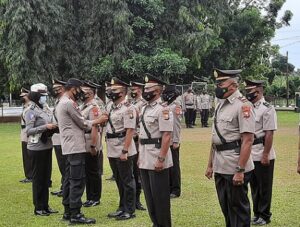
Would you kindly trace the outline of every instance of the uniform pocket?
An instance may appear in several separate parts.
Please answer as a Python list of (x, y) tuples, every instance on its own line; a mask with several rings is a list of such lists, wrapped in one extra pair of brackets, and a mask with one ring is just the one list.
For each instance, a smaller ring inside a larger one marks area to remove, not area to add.
[(70, 179), (80, 179), (85, 178), (85, 160), (74, 160), (70, 161)]

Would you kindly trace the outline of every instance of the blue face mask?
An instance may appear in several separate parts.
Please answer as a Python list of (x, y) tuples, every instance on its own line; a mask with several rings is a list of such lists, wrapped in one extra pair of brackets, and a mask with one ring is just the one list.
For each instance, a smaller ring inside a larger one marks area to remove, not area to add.
[(46, 103), (47, 99), (47, 97), (45, 96), (41, 96), (39, 100), (39, 102), (42, 106), (43, 105)]

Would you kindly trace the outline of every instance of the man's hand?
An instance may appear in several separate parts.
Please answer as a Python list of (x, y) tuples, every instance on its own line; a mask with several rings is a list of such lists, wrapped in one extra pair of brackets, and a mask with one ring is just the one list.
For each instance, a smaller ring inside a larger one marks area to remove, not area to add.
[(164, 163), (160, 161), (159, 162), (158, 158), (155, 164), (155, 171), (159, 172), (163, 170)]
[(173, 148), (174, 149), (180, 148), (178, 147), (180, 146), (179, 143), (174, 143), (172, 144)]
[(205, 174), (205, 175), (208, 179), (212, 179), (213, 173), (213, 168), (211, 167), (207, 167)]
[(127, 161), (128, 157), (127, 159), (127, 152), (126, 154), (122, 153), (120, 157), (120, 160), (123, 161)]
[(51, 124), (46, 124), (47, 129), (50, 130), (57, 128), (57, 125), (55, 124), (49, 123)]
[(244, 184), (244, 173), (235, 173), (233, 179), (233, 185), (238, 186), (240, 186)]
[(268, 155), (267, 154), (263, 154), (261, 161), (261, 164), (264, 166), (269, 166), (270, 165), (270, 161)]
[(96, 148), (91, 148), (91, 152), (90, 152), (92, 156), (96, 156), (97, 155), (97, 151)]

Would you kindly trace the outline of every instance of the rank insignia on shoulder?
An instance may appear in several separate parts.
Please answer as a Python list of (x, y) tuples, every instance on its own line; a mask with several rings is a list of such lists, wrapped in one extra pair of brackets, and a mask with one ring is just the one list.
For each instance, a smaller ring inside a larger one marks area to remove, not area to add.
[(250, 116), (251, 107), (249, 106), (243, 105), (245, 106), (242, 106), (243, 117), (245, 118), (249, 118)]
[(248, 101), (246, 98), (247, 97), (242, 96), (238, 98), (240, 99), (239, 100), (243, 102), (244, 103)]
[(128, 110), (129, 118), (132, 119), (134, 118), (133, 110)]
[(99, 112), (97, 107), (93, 107), (92, 112), (93, 110), (93, 114), (96, 118), (97, 116), (98, 118)]
[(169, 120), (169, 111), (170, 110), (166, 109), (162, 111), (164, 120)]
[(267, 107), (270, 107), (270, 103), (266, 102), (263, 102), (263, 105)]

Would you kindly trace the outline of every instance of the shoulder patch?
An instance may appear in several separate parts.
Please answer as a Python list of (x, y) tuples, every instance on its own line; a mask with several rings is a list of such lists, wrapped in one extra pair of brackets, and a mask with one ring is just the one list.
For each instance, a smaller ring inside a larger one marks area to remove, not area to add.
[(270, 107), (271, 106), (270, 103), (266, 102), (263, 102), (263, 105), (267, 107)]
[(242, 107), (243, 117), (245, 118), (249, 118), (250, 116), (251, 107), (247, 105), (243, 105)]
[(96, 117), (100, 116), (99, 115), (99, 111), (97, 107), (95, 105), (92, 109), (93, 115)]
[(133, 109), (129, 109), (128, 108), (127, 113), (130, 119), (133, 119), (134, 117), (134, 110)]
[(180, 105), (176, 105), (175, 110), (176, 115), (181, 115), (182, 113), (182, 107), (181, 109)]

